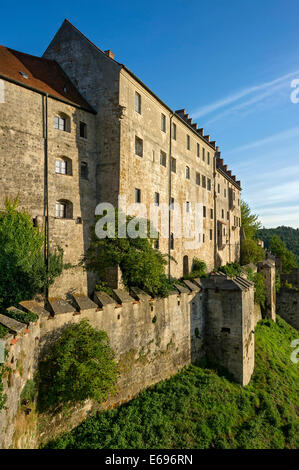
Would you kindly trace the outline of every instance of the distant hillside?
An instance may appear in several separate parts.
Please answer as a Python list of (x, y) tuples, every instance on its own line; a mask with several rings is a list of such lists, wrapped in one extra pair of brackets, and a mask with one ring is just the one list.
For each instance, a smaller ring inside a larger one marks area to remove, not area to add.
[(284, 226), (280, 226), (276, 228), (265, 229), (267, 228), (260, 229), (258, 233), (258, 237), (264, 241), (266, 249), (269, 247), (269, 243), (273, 235), (278, 235), (285, 243), (288, 249), (296, 255), (297, 261), (299, 261), (299, 229), (295, 229), (291, 227)]

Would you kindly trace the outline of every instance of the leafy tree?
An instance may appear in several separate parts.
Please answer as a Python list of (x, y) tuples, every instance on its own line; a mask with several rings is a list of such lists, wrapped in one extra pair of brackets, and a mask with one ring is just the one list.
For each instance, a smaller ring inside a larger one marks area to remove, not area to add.
[(258, 245), (254, 239), (250, 239), (241, 240), (241, 264), (243, 265), (251, 263), (257, 264), (256, 263), (265, 259), (265, 251), (262, 247)]
[(224, 266), (222, 266), (219, 268), (219, 272), (220, 271), (231, 277), (239, 276), (241, 273), (241, 267), (239, 263), (235, 262), (233, 263), (228, 263)]
[(49, 272), (47, 272), (42, 251), (44, 243), (44, 237), (39, 228), (33, 226), (29, 213), (17, 210), (18, 204), (18, 199), (11, 201), (7, 198), (4, 210), (0, 211), (0, 244), (1, 248), (0, 255), (0, 308), (5, 308), (20, 301), (32, 298), (36, 293), (41, 292), (54, 281), (55, 277), (61, 274), (63, 266), (63, 255), (62, 250), (58, 249), (54, 252), (50, 254), (49, 265)]
[(296, 229), (291, 227), (284, 226), (280, 226), (276, 228), (268, 228), (270, 229), (263, 228), (258, 231), (257, 236), (264, 241), (265, 247), (269, 248), (270, 241), (274, 235), (278, 235), (285, 243), (288, 250), (292, 251), (295, 254), (297, 263), (299, 263), (299, 228)]
[(245, 233), (246, 239), (252, 239), (256, 237), (257, 232), (261, 227), (261, 223), (258, 219), (258, 215), (252, 213), (250, 208), (248, 204), (244, 201), (241, 201), (241, 224), (243, 229)]
[(185, 279), (187, 279), (191, 280), (195, 278), (207, 277), (208, 275), (207, 270), (207, 266), (205, 262), (195, 257), (193, 260), (192, 268), (191, 273), (188, 274), (182, 277)]
[(270, 251), (276, 256), (281, 258), (282, 264), (282, 271), (285, 273), (290, 273), (293, 269), (298, 267), (294, 253), (293, 253), (287, 249), (286, 244), (282, 241), (278, 235), (274, 235), (270, 241), (269, 246)]
[(61, 405), (70, 405), (88, 399), (92, 399), (99, 403), (103, 402), (109, 393), (114, 393), (118, 373), (116, 364), (114, 360), (114, 353), (110, 346), (108, 337), (105, 331), (94, 329), (85, 318), (79, 323), (67, 327), (45, 356), (40, 362), (37, 380), (38, 384), (38, 400), (39, 408), (43, 410)]
[[(134, 238), (128, 236), (124, 238), (119, 237), (119, 226), (118, 228), (119, 215), (117, 211), (115, 221), (113, 221), (113, 229), (109, 238), (98, 238), (95, 232), (95, 227), (92, 228), (91, 244), (84, 259), (85, 267), (98, 275), (99, 281), (105, 281), (107, 278), (107, 273), (110, 268), (119, 267), (121, 271), (124, 284), (128, 289), (135, 286), (140, 288), (155, 296), (166, 297), (172, 288), (171, 284), (165, 274), (166, 258), (158, 249), (153, 248), (153, 244), (155, 239), (150, 237), (150, 223), (144, 219), (139, 219), (139, 223), (144, 225), (146, 228), (145, 238), (138, 236)], [(128, 226), (133, 219), (133, 217), (126, 216), (124, 222), (120, 221), (120, 230), (126, 234), (128, 231)], [(98, 221), (104, 216), (100, 216), (96, 219)]]

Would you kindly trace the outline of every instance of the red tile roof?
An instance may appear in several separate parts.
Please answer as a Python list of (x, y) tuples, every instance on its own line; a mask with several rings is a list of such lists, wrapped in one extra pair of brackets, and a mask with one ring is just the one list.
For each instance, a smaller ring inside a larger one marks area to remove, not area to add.
[[(89, 111), (94, 112), (92, 108), (84, 99), (60, 67), (55, 61), (37, 57), (16, 51), (0, 45), (0, 75), (19, 83), (24, 86), (31, 87), (41, 92), (46, 93), (53, 97), (83, 108)], [(25, 73), (29, 78), (25, 78), (20, 72)]]

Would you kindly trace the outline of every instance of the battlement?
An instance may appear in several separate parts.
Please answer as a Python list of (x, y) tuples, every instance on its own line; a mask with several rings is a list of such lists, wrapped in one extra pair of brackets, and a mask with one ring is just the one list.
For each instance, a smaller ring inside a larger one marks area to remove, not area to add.
[[(254, 309), (253, 305), (254, 291), (252, 284), (242, 278), (232, 280), (222, 275), (216, 275), (206, 279), (187, 280), (174, 286), (174, 291), (166, 298), (153, 298), (138, 288), (133, 288), (129, 291), (114, 288), (109, 295), (102, 291), (95, 291), (92, 298), (84, 295), (73, 294), (68, 300), (61, 298), (49, 298), (45, 306), (33, 300), (21, 302), (12, 308), (20, 313), (31, 312), (37, 315), (38, 319), (28, 324), (13, 319), (5, 315), (0, 315), (0, 324), (7, 328), (8, 332), (4, 339), (8, 355), (6, 362), (9, 372), (4, 381), (4, 391), (7, 396), (7, 408), (0, 412), (0, 448), (17, 447), (36, 447), (40, 442), (38, 434), (22, 431), (19, 441), (14, 440), (16, 428), (20, 411), (19, 402), (21, 393), (27, 381), (34, 378), (39, 361), (66, 327), (86, 318), (93, 327), (107, 332), (119, 366), (120, 375), (117, 386), (118, 392), (103, 405), (103, 409), (115, 406), (130, 400), (143, 389), (175, 374), (183, 367), (200, 359), (206, 355), (218, 361), (234, 375), (236, 381), (244, 385), (248, 383), (253, 372), (254, 356), (254, 341), (252, 331), (254, 327)], [(55, 437), (55, 430), (69, 430), (70, 422), (56, 416), (49, 416), (46, 426), (48, 438)], [(84, 413), (81, 407), (72, 411), (72, 426), (78, 425), (95, 405), (88, 401), (84, 406)], [(36, 417), (36, 430), (38, 425), (38, 417)]]

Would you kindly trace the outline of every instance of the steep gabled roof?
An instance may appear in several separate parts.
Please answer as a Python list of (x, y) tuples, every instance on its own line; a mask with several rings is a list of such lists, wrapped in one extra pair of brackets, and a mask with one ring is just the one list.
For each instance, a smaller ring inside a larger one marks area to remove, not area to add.
[(16, 82), (22, 86), (36, 90), (75, 106), (79, 107), (91, 112), (95, 112), (92, 108), (81, 95), (60, 67), (55, 61), (37, 57), (10, 49), (4, 46), (0, 46), (0, 77)]

